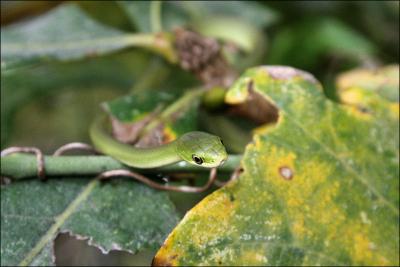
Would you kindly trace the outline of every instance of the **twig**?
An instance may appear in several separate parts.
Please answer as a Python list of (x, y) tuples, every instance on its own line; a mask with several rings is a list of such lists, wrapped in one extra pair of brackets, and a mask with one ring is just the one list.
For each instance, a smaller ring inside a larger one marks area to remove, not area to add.
[(198, 187), (192, 186), (175, 186), (157, 183), (146, 177), (138, 173), (125, 170), (114, 170), (102, 173), (96, 178), (100, 179), (107, 179), (113, 177), (120, 176), (129, 177), (139, 181), (153, 188), (160, 190), (172, 191), (190, 193), (197, 193), (202, 192), (210, 188), (216, 178), (217, 174), (216, 168), (212, 168), (210, 171), (209, 178), (206, 184), (202, 186)]
[[(210, 170), (184, 162), (180, 162), (176, 164), (170, 165), (155, 169), (137, 169), (131, 168), (108, 156), (96, 155), (88, 156), (44, 156), (46, 177), (50, 178), (58, 176), (93, 176), (105, 171), (115, 170), (120, 169), (131, 170), (147, 174), (172, 173), (192, 172), (194, 173), (207, 172)], [(11, 177), (15, 179), (23, 179), (37, 176), (37, 161), (35, 155), (21, 154), (17, 154), (1, 157), (1, 175)], [(236, 169), (240, 164), (241, 155), (230, 155), (226, 163), (218, 168), (219, 173), (230, 173)]]
[(45, 180), (45, 174), (44, 157), (43, 153), (37, 148), (33, 147), (10, 147), (2, 151), (0, 155), (2, 158), (8, 155), (13, 154), (17, 152), (28, 153), (33, 153), (36, 155), (37, 175), (41, 180)]
[(96, 150), (91, 146), (87, 144), (78, 142), (73, 142), (75, 143), (69, 143), (58, 148), (53, 154), (55, 156), (59, 156), (63, 154), (67, 151), (74, 150), (80, 150), (87, 151), (91, 153), (96, 153)]
[(161, 7), (162, 1), (152, 1), (150, 5), (150, 11), (151, 23), (151, 27), (153, 32), (160, 32), (162, 31), (161, 14)]

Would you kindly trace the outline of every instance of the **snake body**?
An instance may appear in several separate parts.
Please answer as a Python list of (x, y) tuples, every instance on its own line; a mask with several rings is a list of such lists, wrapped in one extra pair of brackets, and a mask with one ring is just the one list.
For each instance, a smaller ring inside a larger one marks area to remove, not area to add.
[(182, 161), (208, 168), (212, 168), (220, 166), (227, 158), (227, 153), (221, 139), (217, 136), (203, 132), (195, 131), (186, 133), (170, 143), (155, 147), (147, 148), (138, 148), (120, 142), (114, 139), (107, 131), (103, 118), (97, 118), (90, 127), (90, 137), (95, 148), (99, 151), (116, 159), (129, 166), (137, 168), (156, 168)]

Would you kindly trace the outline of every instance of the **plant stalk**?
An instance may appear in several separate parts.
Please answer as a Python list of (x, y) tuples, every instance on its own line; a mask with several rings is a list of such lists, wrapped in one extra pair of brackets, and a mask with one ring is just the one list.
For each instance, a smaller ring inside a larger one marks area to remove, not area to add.
[[(108, 156), (94, 156), (44, 156), (45, 173), (48, 178), (52, 177), (81, 176), (92, 176), (97, 175), (105, 171), (120, 169), (132, 170), (141, 173), (148, 174), (194, 172), (208, 172), (209, 169), (192, 165), (183, 161), (178, 163), (154, 169), (137, 169), (127, 166)], [(1, 175), (15, 179), (23, 179), (37, 176), (37, 165), (36, 156), (27, 154), (22, 154), (18, 153), (1, 158)], [(219, 167), (217, 171), (227, 173), (232, 172), (240, 165), (241, 155), (230, 155), (225, 164)]]

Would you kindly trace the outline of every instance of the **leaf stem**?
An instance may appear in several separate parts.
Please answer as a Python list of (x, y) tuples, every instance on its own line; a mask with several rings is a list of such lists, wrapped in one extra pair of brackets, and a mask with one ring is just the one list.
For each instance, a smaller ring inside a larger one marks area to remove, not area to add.
[[(192, 165), (183, 161), (175, 164), (153, 169), (137, 169), (131, 168), (108, 156), (99, 156), (44, 156), (46, 177), (79, 176), (93, 176), (106, 171), (121, 169), (133, 170), (137, 172), (150, 174), (167, 173), (192, 172), (208, 172), (208, 169)], [(37, 176), (37, 164), (35, 155), (21, 154), (14, 154), (1, 158), (1, 175), (11, 177), (15, 179), (23, 179)], [(227, 173), (232, 172), (240, 165), (241, 155), (230, 155), (228, 159), (223, 166), (219, 167), (217, 171)]]
[[(177, 63), (177, 55), (173, 44), (174, 40), (172, 33), (157, 32), (159, 33), (140, 33), (120, 35), (111, 37), (99, 38), (94, 40), (90, 39), (80, 40), (79, 42), (71, 41), (47, 43), (36, 42), (24, 43), (10, 43), (2, 44), (2, 53), (8, 54), (10, 57), (24, 53), (28, 51), (32, 54), (41, 56), (45, 54), (51, 57), (60, 58), (58, 54), (59, 50), (67, 51), (71, 53), (75, 53), (80, 50), (85, 50), (90, 51), (96, 44), (101, 43), (105, 45), (117, 47), (141, 47), (146, 48), (161, 55), (166, 58), (170, 63)], [(96, 53), (101, 53), (101, 50)]]
[(174, 38), (171, 33), (163, 32), (157, 32), (159, 33), (147, 34), (131, 34), (124, 36), (125, 40), (129, 45), (134, 46), (146, 48), (163, 56), (167, 60), (171, 63), (177, 63), (178, 57), (174, 47)]
[(151, 26), (153, 32), (160, 32), (162, 31), (161, 16), (161, 7), (162, 1), (152, 1), (151, 4), (150, 8)]
[(155, 119), (147, 125), (144, 128), (139, 135), (143, 136), (147, 134), (151, 131), (161, 123), (168, 121), (172, 116), (175, 113), (180, 111), (185, 110), (186, 107), (191, 106), (198, 100), (201, 95), (205, 92), (203, 88), (196, 88), (198, 89), (193, 89), (188, 91), (173, 103), (166, 108), (160, 115), (159, 117)]

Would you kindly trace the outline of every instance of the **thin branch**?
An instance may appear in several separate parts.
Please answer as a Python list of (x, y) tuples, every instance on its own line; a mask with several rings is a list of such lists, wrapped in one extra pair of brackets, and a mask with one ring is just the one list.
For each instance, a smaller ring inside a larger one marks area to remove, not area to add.
[(121, 176), (130, 177), (143, 183), (153, 188), (160, 190), (173, 191), (178, 192), (193, 193), (197, 193), (202, 192), (210, 188), (210, 187), (216, 180), (217, 173), (216, 168), (212, 168), (209, 175), (209, 179), (205, 185), (199, 187), (195, 186), (176, 186), (164, 184), (160, 184), (138, 173), (125, 170), (118, 170), (108, 171), (100, 174), (97, 178), (102, 179), (108, 179), (108, 178)]
[[(63, 177), (70, 176), (94, 176), (105, 171), (121, 169), (132, 170), (137, 172), (149, 174), (189, 172), (209, 172), (209, 169), (196, 166), (182, 161), (176, 164), (166, 166), (155, 169), (139, 169), (131, 168), (110, 157), (106, 156), (91, 155), (89, 156), (44, 156), (46, 176), (49, 178), (57, 176)], [(14, 154), (1, 158), (1, 175), (18, 179), (22, 179), (37, 176), (38, 167), (35, 155), (21, 154)], [(232, 172), (240, 165), (241, 155), (230, 155), (224, 165), (219, 167), (218, 171), (222, 173), (228, 173)]]
[(17, 153), (15, 152), (30, 153), (34, 153), (36, 156), (37, 171), (37, 175), (40, 179), (44, 180), (45, 178), (45, 173), (44, 158), (43, 154), (38, 148), (34, 147), (10, 147), (0, 152), (1, 153), (0, 157), (4, 157), (10, 154)]
[(157, 33), (152, 33), (148, 34), (142, 33), (128, 34), (120, 36), (91, 39), (82, 40), (78, 42), (71, 41), (67, 42), (55, 42), (51, 43), (35, 42), (28, 43), (30, 44), (13, 42), (13, 43), (2, 44), (2, 54), (4, 52), (9, 54), (16, 55), (21, 53), (27, 49), (33, 54), (47, 54), (54, 56), (59, 49), (64, 51), (69, 50), (86, 49), (95, 47), (96, 44), (101, 43), (102, 45), (117, 46), (126, 45), (126, 46), (146, 48), (161, 55), (171, 63), (177, 63), (178, 58), (174, 46), (173, 36), (171, 33), (163, 32), (159, 32)]
[(151, 26), (153, 32), (160, 32), (162, 31), (161, 14), (161, 7), (162, 1), (152, 1), (151, 4), (150, 8)]

